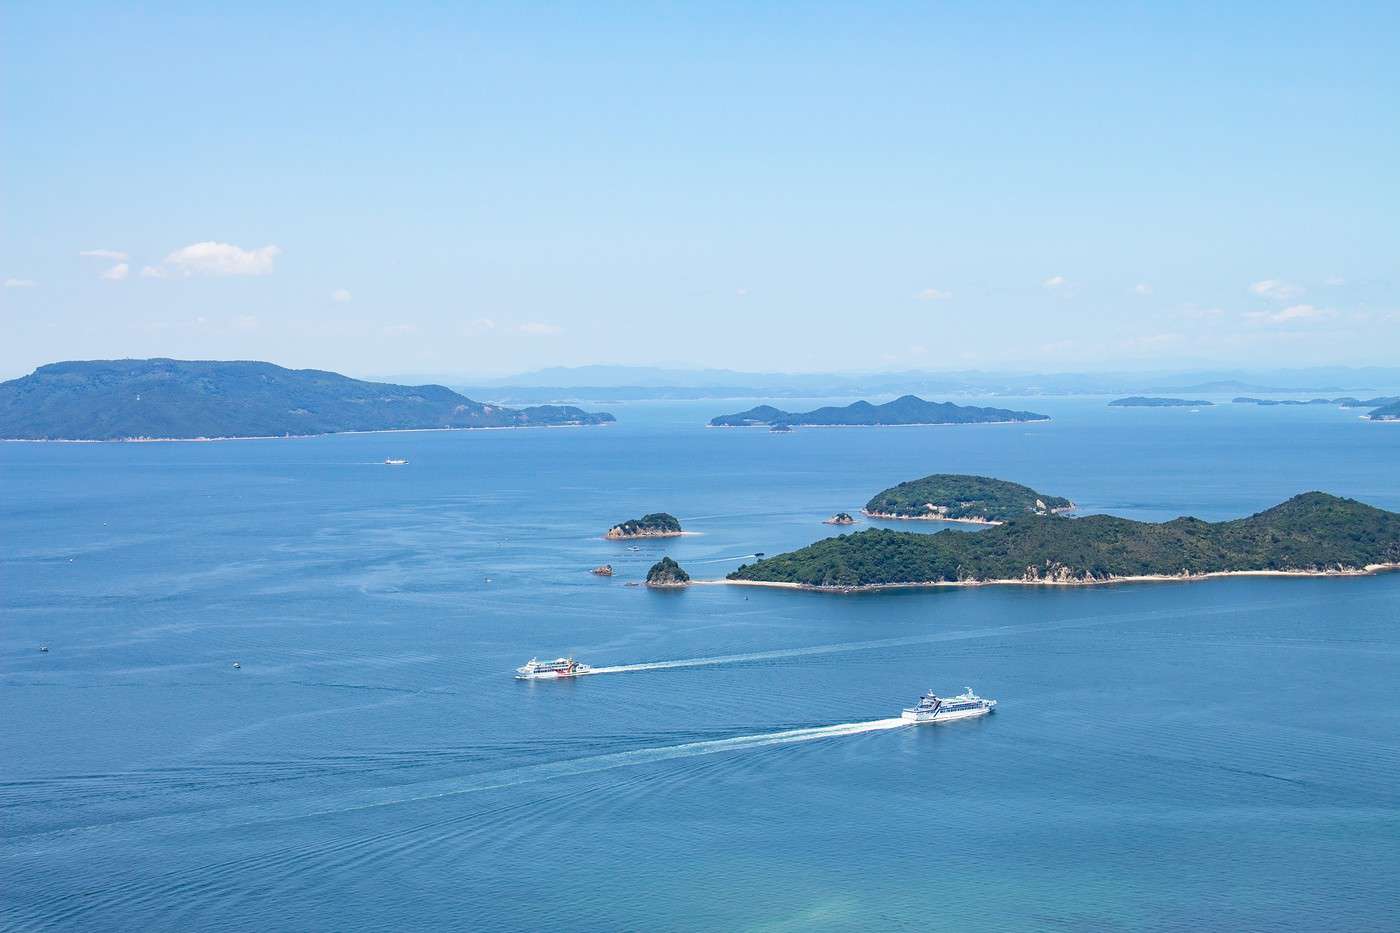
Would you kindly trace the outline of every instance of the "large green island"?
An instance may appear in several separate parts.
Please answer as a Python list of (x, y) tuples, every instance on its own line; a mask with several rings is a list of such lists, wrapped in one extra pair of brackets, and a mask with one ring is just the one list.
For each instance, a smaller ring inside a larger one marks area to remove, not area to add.
[(1070, 518), (1053, 515), (1027, 515), (975, 534), (947, 530), (933, 534), (872, 530), (822, 540), (801, 549), (740, 567), (726, 578), (735, 583), (779, 585), (839, 591), (893, 587), (995, 584), (1094, 584), (1133, 580), (1197, 579), (1220, 574), (1359, 574), (1400, 567), (1400, 514), (1320, 492), (1308, 492), (1248, 518), (1212, 523), (1184, 516), (1164, 523), (1147, 523), (1105, 515)]
[(769, 405), (761, 405), (743, 412), (715, 417), (709, 423), (711, 427), (737, 427), (771, 425), (806, 426), (855, 426), (996, 423), (1019, 423), (1050, 420), (1048, 416), (1034, 412), (931, 402), (913, 395), (906, 395), (878, 406), (863, 400), (844, 406), (829, 406), (802, 413), (787, 412)]
[(868, 516), (887, 519), (916, 519), (985, 524), (998, 524), (1023, 515), (1061, 512), (1073, 509), (1073, 503), (1066, 498), (1044, 494), (1024, 485), (983, 476), (951, 474), (933, 474), (920, 479), (904, 482), (876, 494), (862, 510)]
[(438, 385), (408, 386), (362, 381), (324, 370), (291, 370), (265, 362), (131, 359), (63, 362), (41, 366), (28, 376), (0, 383), (0, 439), (65, 440), (201, 439), (300, 436), (347, 432), (605, 424), (615, 420), (611, 414), (587, 412), (572, 406), (545, 405), (516, 409), (478, 402)]

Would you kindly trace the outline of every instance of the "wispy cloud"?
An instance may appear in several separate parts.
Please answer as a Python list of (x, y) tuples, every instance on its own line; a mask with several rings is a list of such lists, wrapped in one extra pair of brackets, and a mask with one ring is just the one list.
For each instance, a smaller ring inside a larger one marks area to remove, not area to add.
[(122, 251), (99, 248), (101, 249), (84, 250), (79, 253), (80, 256), (104, 259), (115, 261), (125, 261), (130, 257), (126, 252)]
[(352, 300), (352, 293), (347, 289), (341, 288), (331, 292), (331, 298), (334, 302), (341, 303), (346, 303)]
[(192, 276), (196, 275), (225, 277), (234, 276), (260, 276), (270, 274), (273, 270), (275, 259), (283, 251), (273, 244), (254, 249), (244, 249), (231, 244), (206, 241), (193, 244), (174, 251), (167, 255), (160, 267), (147, 267), (154, 272), (148, 277), (166, 277), (171, 275)]
[(1068, 284), (1065, 275), (1057, 274), (1049, 277), (1042, 282), (1043, 287), (1053, 290), (1061, 288)]
[(125, 280), (129, 274), (129, 267), (127, 263), (122, 262), (114, 265), (101, 273), (101, 278), (112, 281), (118, 281)]
[(558, 325), (544, 322), (527, 322), (517, 326), (516, 331), (521, 334), (528, 336), (556, 336), (563, 333), (563, 328)]
[(1192, 304), (1187, 304), (1181, 310), (1181, 314), (1187, 318), (1198, 319), (1209, 319), (1222, 317), (1226, 313), (1224, 309), (1217, 307), (1203, 307)]
[(496, 324), (495, 320), (484, 318), (480, 318), (462, 324), (459, 328), (459, 333), (463, 336), (478, 336), (495, 330)]
[(1332, 317), (1337, 313), (1331, 309), (1325, 309), (1306, 304), (1297, 304), (1272, 312), (1259, 311), (1246, 313), (1246, 318), (1257, 323), (1278, 324), (1324, 319)]
[(1132, 288), (1133, 293), (1142, 296), (1146, 296), (1152, 294), (1152, 288), (1150, 284), (1146, 283), (1139, 283)]
[(935, 301), (948, 300), (952, 298), (952, 292), (931, 287), (920, 291), (916, 296), (919, 300), (928, 301)]
[(167, 278), (167, 273), (159, 267), (148, 265), (141, 270), (141, 276), (145, 278)]
[(37, 283), (33, 280), (20, 278), (6, 278), (3, 284), (5, 288), (31, 288), (36, 287)]
[(1334, 275), (1327, 277), (1324, 281), (1324, 285), (1335, 287), (1345, 285), (1347, 280), (1341, 276)]
[(420, 333), (419, 325), (408, 323), (388, 325), (381, 328), (381, 333), (387, 336), (412, 336)]
[(1277, 301), (1291, 301), (1302, 295), (1305, 291), (1301, 286), (1278, 280), (1269, 279), (1256, 282), (1249, 286), (1249, 291), (1256, 295)]

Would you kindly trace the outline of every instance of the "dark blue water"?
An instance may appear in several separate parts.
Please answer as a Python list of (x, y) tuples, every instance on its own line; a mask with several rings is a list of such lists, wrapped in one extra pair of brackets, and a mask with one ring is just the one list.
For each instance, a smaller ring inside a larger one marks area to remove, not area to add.
[[(845, 597), (714, 585), (663, 594), (625, 586), (667, 552), (698, 578), (718, 578), (755, 551), (780, 552), (834, 532), (819, 521), (894, 482), (933, 471), (990, 473), (1073, 498), (1083, 509), (1143, 518), (1240, 516), (1315, 487), (1400, 510), (1400, 429), (1331, 409), (1114, 410), (1092, 400), (1024, 402), (1057, 418), (1042, 425), (806, 430), (785, 436), (699, 426), (741, 402), (620, 405), (614, 428), (345, 436), (307, 440), (135, 445), (0, 445), (0, 927), (7, 929), (529, 929), (611, 930), (1394, 929), (1400, 870), (1400, 574), (1357, 579), (1249, 579), (1068, 589), (990, 588)], [(995, 717), (942, 727), (875, 729), (926, 690), (968, 686), (1001, 702)], [(633, 671), (562, 683), (515, 683), (515, 665), (571, 651), (595, 666), (739, 656), (721, 663)], [(598, 536), (615, 521), (662, 508), (701, 535), (628, 549)], [(620, 571), (611, 581), (586, 572), (604, 561)]]

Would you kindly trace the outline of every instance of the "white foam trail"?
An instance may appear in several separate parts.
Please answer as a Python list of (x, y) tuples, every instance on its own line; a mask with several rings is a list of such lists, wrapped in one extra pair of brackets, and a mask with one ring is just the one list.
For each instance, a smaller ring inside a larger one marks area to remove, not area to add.
[(1162, 617), (1175, 618), (1221, 614), (1235, 611), (1229, 607), (1199, 607), (1190, 609), (1173, 609), (1072, 618), (1048, 622), (993, 626), (984, 628), (946, 631), (913, 636), (848, 643), (842, 643), (721, 656), (596, 667), (587, 674), (608, 674), (686, 668), (840, 653), (952, 641), (956, 641), (1096, 626), (1128, 621), (1139, 621)]
[[(900, 717), (875, 720), (790, 729), (719, 739), (702, 740), (667, 746), (656, 746), (510, 768), (468, 776), (354, 791), (328, 798), (272, 801), (216, 809), (202, 813), (200, 819), (213, 820), (227, 827), (315, 817), (439, 799), (600, 772), (623, 767), (712, 754), (741, 751), (895, 729), (911, 725)], [(129, 832), (137, 828), (146, 833), (175, 833), (189, 831), (189, 814), (151, 816), (107, 823), (87, 824), (14, 836), (11, 843), (41, 844), (44, 839), (105, 831)]]

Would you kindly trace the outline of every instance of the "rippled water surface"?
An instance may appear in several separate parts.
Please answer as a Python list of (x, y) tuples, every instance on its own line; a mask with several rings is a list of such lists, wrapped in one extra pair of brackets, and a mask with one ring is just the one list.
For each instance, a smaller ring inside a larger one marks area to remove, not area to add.
[[(1083, 509), (1147, 519), (1242, 516), (1314, 487), (1400, 510), (1400, 426), (1367, 424), (1338, 409), (1113, 410), (1095, 399), (1005, 403), (1052, 413), (1050, 424), (794, 431), (704, 430), (704, 420), (748, 401), (619, 405), (613, 428), (366, 435), (300, 440), (134, 445), (0, 444), (0, 929), (337, 929), (611, 930), (1394, 929), (1400, 860), (1400, 574), (1359, 579), (1245, 579), (1073, 589), (991, 588), (851, 596), (717, 586), (661, 593), (628, 586), (665, 552), (699, 578), (717, 579), (758, 550), (772, 554), (836, 532), (820, 521), (895, 482), (934, 471), (990, 473), (1070, 497)], [(968, 686), (1001, 702), (986, 719), (916, 730), (890, 720), (923, 691)], [(628, 547), (599, 537), (614, 521), (662, 508), (700, 535)], [(618, 670), (574, 682), (516, 683), (510, 671), (531, 656), (568, 654)], [(606, 561), (619, 570), (610, 580), (586, 572)]]

